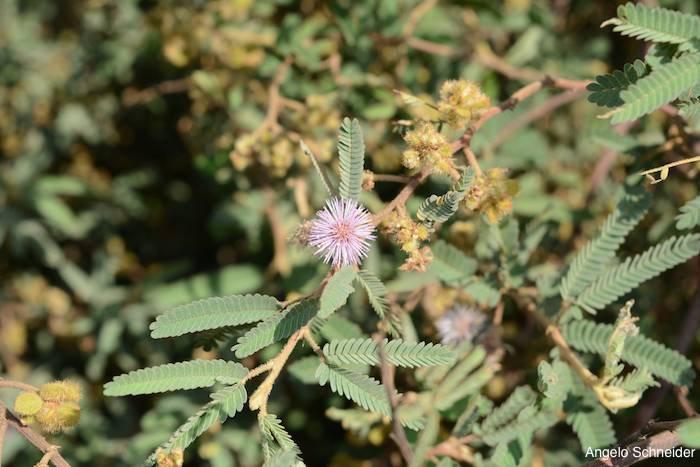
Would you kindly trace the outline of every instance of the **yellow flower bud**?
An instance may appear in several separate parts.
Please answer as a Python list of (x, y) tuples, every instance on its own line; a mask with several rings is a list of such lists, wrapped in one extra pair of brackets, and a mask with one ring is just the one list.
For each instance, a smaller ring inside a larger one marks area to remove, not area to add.
[(484, 111), (491, 106), (490, 100), (474, 82), (463, 80), (451, 80), (445, 82), (441, 88), (440, 93), (440, 100), (438, 104), (438, 109), (442, 115), (442, 119), (448, 123), (451, 127), (460, 127), (481, 117)]
[(183, 450), (179, 449), (175, 449), (171, 452), (167, 452), (160, 450), (156, 453), (156, 465), (159, 467), (181, 467), (184, 462), (184, 454)]
[(35, 418), (41, 429), (46, 432), (52, 433), (56, 433), (69, 428), (76, 426), (79, 421), (80, 415), (80, 407), (78, 403), (70, 401), (64, 402), (45, 402), (40, 410), (36, 413)]
[(56, 433), (61, 430), (60, 421), (58, 413), (58, 408), (61, 403), (53, 402), (45, 402), (42, 407), (35, 415), (35, 420), (43, 431), (50, 433)]
[(19, 394), (15, 400), (14, 405), (14, 410), (22, 416), (32, 416), (40, 410), (43, 404), (41, 397), (37, 393), (27, 391)]
[(53, 401), (57, 402), (66, 401), (72, 401), (76, 402), (80, 400), (81, 396), (81, 390), (79, 384), (70, 380), (62, 380), (44, 384), (41, 386), (39, 394), (44, 401)]

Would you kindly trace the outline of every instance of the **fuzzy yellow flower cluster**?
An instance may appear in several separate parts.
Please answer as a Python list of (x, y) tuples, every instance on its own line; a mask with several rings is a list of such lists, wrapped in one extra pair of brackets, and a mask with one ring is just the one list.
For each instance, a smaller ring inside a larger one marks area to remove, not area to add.
[(505, 169), (497, 168), (493, 168), (483, 175), (477, 177), (468, 189), (464, 199), (466, 207), (474, 211), (482, 213), (490, 224), (498, 224), (502, 218), (511, 213), (512, 209), (512, 200), (518, 191), (518, 184), (513, 180), (509, 180)]
[(169, 453), (159, 449), (156, 455), (156, 465), (159, 467), (182, 467), (184, 460), (184, 453), (182, 449), (175, 449)]
[(284, 177), (294, 162), (295, 146), (286, 138), (274, 135), (271, 132), (267, 131), (258, 138), (253, 134), (245, 135), (238, 139), (233, 150), (230, 154), (230, 158), (236, 170), (243, 171), (256, 162), (267, 168), (272, 176), (277, 177)]
[(483, 113), (487, 109), (491, 106), (491, 100), (481, 90), (478, 85), (470, 81), (462, 80), (451, 80), (445, 82), (442, 86), (440, 92), (440, 100), (438, 104), (438, 109), (442, 115), (442, 119), (451, 126), (456, 128), (464, 126), (472, 121), (477, 120)]
[(400, 269), (407, 271), (425, 271), (427, 267), (432, 261), (432, 252), (428, 246), (421, 246), (421, 244), (429, 239), (430, 233), (429, 229), (425, 225), (415, 222), (407, 215), (394, 212), (384, 221), (383, 227), (386, 233), (393, 236), (403, 252), (408, 253), (408, 257)]
[(75, 382), (68, 380), (62, 380), (44, 384), (38, 392), (26, 391), (19, 394), (14, 403), (14, 409), (20, 416), (23, 423), (28, 424), (37, 423), (43, 431), (51, 433), (59, 432), (76, 426), (80, 418), (80, 408), (79, 401), (81, 397), (80, 386)]
[(403, 151), (402, 160), (404, 166), (410, 169), (420, 169), (424, 167), (430, 167), (433, 172), (448, 174), (456, 171), (452, 158), (452, 151), (451, 146), (433, 124), (426, 122), (419, 122), (415, 129), (407, 132), (404, 138), (410, 149)]

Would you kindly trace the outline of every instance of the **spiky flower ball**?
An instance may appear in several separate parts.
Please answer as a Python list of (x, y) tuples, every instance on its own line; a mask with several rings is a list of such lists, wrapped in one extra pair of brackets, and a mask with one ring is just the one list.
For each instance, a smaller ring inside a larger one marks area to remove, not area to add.
[(475, 178), (465, 195), (464, 201), (467, 208), (483, 214), (489, 224), (498, 224), (502, 218), (511, 213), (513, 207), (512, 204), (513, 197), (519, 192), (517, 181), (508, 179), (506, 170), (501, 168), (492, 168), (487, 173)]
[(438, 104), (438, 108), (442, 115), (442, 119), (453, 127), (462, 127), (466, 124), (479, 118), (483, 113), (487, 109), (491, 106), (490, 100), (475, 83), (465, 80), (451, 80), (445, 82), (441, 88), (440, 93), (440, 100)]
[(423, 224), (417, 223), (404, 213), (392, 212), (383, 223), (383, 227), (386, 234), (393, 236), (397, 243), (404, 252), (408, 254), (408, 257), (400, 269), (408, 271), (425, 271), (432, 260), (432, 253), (429, 247), (421, 245), (430, 238), (430, 230)]
[(170, 452), (166, 452), (160, 449), (156, 454), (156, 465), (159, 467), (182, 467), (184, 460), (184, 453), (182, 449), (175, 449)]
[(403, 152), (402, 159), (404, 166), (410, 169), (417, 169), (425, 167), (429, 167), (433, 172), (446, 174), (450, 174), (456, 171), (452, 158), (452, 148), (445, 138), (437, 129), (434, 125), (428, 122), (422, 122), (417, 125), (415, 129), (407, 132), (404, 138), (409, 148)]
[(61, 380), (48, 383), (41, 386), (39, 393), (43, 400), (57, 402), (69, 401), (76, 402), (80, 400), (81, 392), (79, 384), (74, 381), (68, 380)]
[(308, 244), (316, 249), (314, 254), (334, 266), (340, 266), (357, 265), (367, 256), (371, 243), (375, 239), (373, 222), (370, 213), (356, 201), (349, 199), (335, 197), (328, 200), (324, 208), (316, 213), (316, 217), (311, 222), (308, 234)]
[(14, 410), (21, 416), (23, 420), (31, 420), (36, 413), (40, 410), (43, 404), (43, 400), (36, 392), (24, 391), (18, 395), (14, 402)]
[(44, 432), (55, 433), (75, 426), (79, 423), (81, 409), (79, 403), (81, 393), (79, 384), (69, 380), (59, 380), (42, 385), (37, 392), (27, 391), (20, 393), (14, 402), (14, 408), (25, 424), (36, 423)]
[(465, 341), (473, 341), (478, 334), (483, 330), (486, 324), (486, 316), (475, 308), (461, 306), (458, 306), (448, 311), (436, 321), (436, 327), (441, 338), (441, 342), (446, 345), (456, 345)]

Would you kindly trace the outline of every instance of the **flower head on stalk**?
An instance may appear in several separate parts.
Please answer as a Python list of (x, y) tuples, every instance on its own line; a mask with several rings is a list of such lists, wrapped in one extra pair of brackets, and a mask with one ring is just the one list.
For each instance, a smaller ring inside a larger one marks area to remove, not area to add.
[(473, 341), (477, 336), (486, 326), (486, 316), (475, 308), (461, 306), (457, 306), (441, 316), (435, 323), (442, 343), (446, 345), (456, 345), (465, 341)]
[(356, 201), (349, 199), (335, 197), (328, 200), (324, 208), (316, 213), (316, 217), (311, 221), (308, 236), (308, 244), (315, 248), (315, 255), (322, 258), (324, 262), (337, 266), (357, 265), (368, 254), (371, 242), (375, 239), (373, 222), (370, 213)]

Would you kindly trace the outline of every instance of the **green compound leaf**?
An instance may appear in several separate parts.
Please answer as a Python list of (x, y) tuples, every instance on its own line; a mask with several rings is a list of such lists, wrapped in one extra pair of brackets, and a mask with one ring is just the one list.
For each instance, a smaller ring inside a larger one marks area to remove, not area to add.
[(676, 433), (680, 438), (683, 445), (692, 448), (700, 448), (700, 419), (696, 419), (688, 420), (680, 424), (676, 430)]
[(310, 321), (315, 316), (318, 309), (318, 301), (314, 299), (307, 299), (293, 305), (288, 309), (269, 318), (251, 329), (238, 339), (236, 345), (232, 348), (237, 358), (243, 358), (250, 355), (263, 348), (274, 343), (287, 338)]
[(475, 259), (467, 256), (460, 250), (442, 240), (438, 240), (432, 247), (434, 259), (430, 266), (430, 270), (435, 273), (438, 278), (444, 282), (449, 284), (466, 282), (471, 279), (477, 268), (477, 263)]
[(358, 200), (362, 189), (362, 184), (365, 150), (361, 128), (357, 119), (344, 118), (340, 128), (338, 147), (340, 158), (340, 183), (339, 192), (341, 197), (351, 199)]
[(320, 300), (320, 307), (318, 315), (320, 319), (325, 319), (339, 308), (345, 304), (349, 296), (354, 290), (352, 284), (357, 276), (355, 270), (350, 266), (345, 266), (336, 272), (330, 279), (324, 288)]
[(595, 77), (595, 82), (587, 85), (586, 89), (591, 92), (588, 97), (589, 102), (594, 103), (602, 107), (617, 107), (625, 103), (620, 96), (621, 91), (626, 89), (647, 73), (646, 65), (640, 59), (631, 64), (625, 64), (622, 70), (616, 70), (609, 74), (600, 75)]
[(440, 196), (436, 195), (432, 195), (421, 203), (417, 213), (418, 220), (431, 224), (436, 223), (441, 223), (446, 221), (457, 211), (460, 201), (464, 198), (464, 193), (450, 191), (445, 194)]
[(676, 228), (680, 230), (691, 229), (700, 225), (700, 196), (698, 196), (680, 208), (680, 213), (676, 218)]
[(528, 386), (520, 386), (514, 390), (512, 394), (497, 408), (492, 411), (484, 420), (481, 424), (482, 431), (490, 432), (516, 418), (517, 416), (524, 408), (534, 404), (537, 398), (537, 394)]
[(507, 442), (522, 437), (529, 436), (537, 430), (550, 427), (556, 424), (559, 420), (556, 413), (542, 410), (536, 413), (532, 416), (516, 420), (500, 427), (494, 431), (485, 432), (482, 436), (483, 441), (489, 445), (494, 446), (500, 443)]
[(329, 383), (332, 391), (354, 402), (366, 410), (380, 413), (386, 416), (391, 416), (391, 411), (386, 390), (378, 381), (371, 377), (348, 369), (325, 364), (321, 363), (317, 370), (316, 375), (317, 380), (322, 387)]
[(218, 382), (232, 384), (245, 376), (248, 371), (245, 367), (238, 363), (221, 360), (195, 360), (183, 362), (174, 363), (136, 370), (126, 374), (118, 376), (104, 385), (104, 395), (109, 396), (119, 396), (157, 393), (178, 390), (185, 390), (211, 386)]
[(601, 274), (608, 266), (626, 237), (645, 215), (650, 203), (650, 195), (640, 184), (627, 189), (623, 197), (618, 204), (614, 212), (609, 215), (602, 227), (599, 236), (585, 245), (572, 262), (570, 267), (560, 286), (560, 295), (566, 300), (572, 300), (577, 296)]
[(280, 304), (274, 297), (257, 295), (237, 295), (226, 297), (214, 297), (200, 300), (176, 307), (157, 317), (156, 321), (151, 324), (151, 337), (155, 338), (172, 337), (195, 332), (251, 323), (263, 320), (277, 313)]
[[(448, 348), (439, 344), (419, 342), (406, 342), (400, 339), (390, 340), (384, 339), (383, 348), (388, 362), (394, 365), (404, 367), (415, 367), (448, 364), (454, 360), (454, 353)], [(328, 343), (323, 347), (323, 352), (329, 363), (338, 365), (349, 364), (357, 364), (380, 365), (377, 342), (372, 339), (355, 339), (339, 340)]]
[(297, 460), (300, 450), (282, 424), (281, 420), (275, 414), (267, 414), (258, 417), (258, 421), (261, 433), (263, 437), (263, 449), (267, 460), (270, 461), (282, 452), (289, 451), (294, 452), (294, 458)]
[(356, 280), (363, 286), (367, 293), (370, 304), (379, 317), (383, 319), (387, 313), (387, 304), (386, 297), (387, 291), (386, 287), (380, 279), (368, 271), (364, 270), (357, 271)]
[(665, 65), (658, 67), (621, 92), (620, 97), (625, 103), (614, 112), (611, 122), (615, 124), (636, 119), (655, 110), (672, 101), (691, 88), (700, 80), (700, 53), (691, 53), (675, 59)]
[[(242, 409), (247, 399), (247, 393), (243, 385), (236, 385), (211, 394), (211, 401), (191, 417), (175, 431), (167, 441), (160, 445), (159, 449), (168, 452), (178, 449), (184, 450), (196, 439), (213, 425), (218, 422), (222, 423), (228, 418), (233, 416)], [(156, 450), (146, 461), (146, 465), (153, 465), (156, 461)]]
[[(691, 361), (679, 353), (641, 335), (627, 337), (621, 359), (638, 368), (643, 369), (674, 384), (685, 385), (692, 383), (694, 376)], [(568, 343), (573, 347), (581, 351), (597, 353), (603, 357), (607, 353), (609, 339), (614, 329), (614, 325), (598, 323), (588, 320), (578, 320), (569, 323), (563, 327), (563, 334)]]
[(581, 410), (568, 414), (566, 420), (578, 437), (580, 442), (582, 451), (586, 451), (589, 447), (594, 449), (606, 447), (616, 443), (616, 437), (612, 423), (606, 410), (598, 404), (592, 408), (586, 407)]
[(617, 12), (618, 17), (605, 22), (602, 26), (614, 25), (613, 30), (623, 35), (646, 41), (679, 44), (700, 36), (700, 17), (662, 8), (650, 8), (642, 4), (636, 4), (630, 3), (619, 6)]
[(683, 262), (696, 255), (700, 252), (700, 234), (691, 234), (680, 237), (673, 237), (649, 249), (642, 254), (627, 258), (623, 263), (609, 270), (590, 285), (580, 294), (576, 302), (577, 305), (593, 314), (629, 292), (640, 284)]

